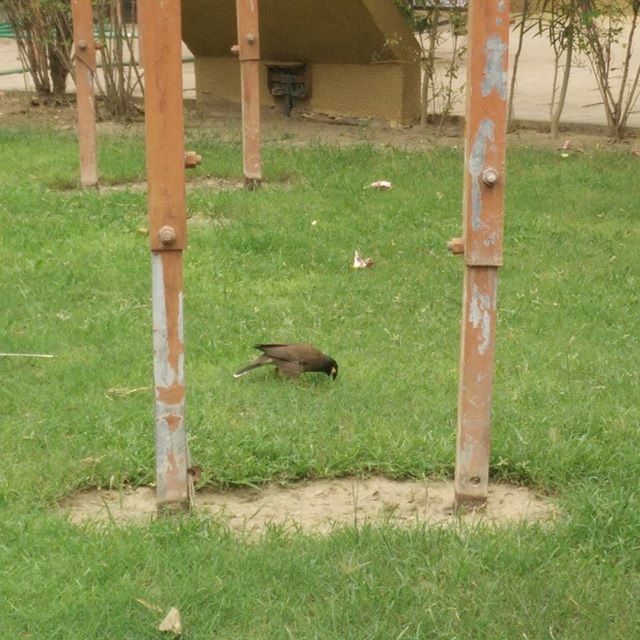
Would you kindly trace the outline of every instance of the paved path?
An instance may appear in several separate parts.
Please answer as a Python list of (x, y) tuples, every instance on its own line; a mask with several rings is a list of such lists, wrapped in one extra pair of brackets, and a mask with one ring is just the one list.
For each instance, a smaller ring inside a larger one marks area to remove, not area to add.
[[(548, 122), (553, 73), (553, 53), (551, 47), (544, 38), (534, 38), (530, 33), (526, 37), (520, 62), (515, 103), (515, 118), (522, 120)], [(582, 123), (594, 125), (606, 125), (604, 111), (595, 81), (585, 59), (580, 66), (573, 66), (567, 101), (563, 114), (563, 123)], [(20, 72), (5, 76), (3, 72), (20, 69), (20, 64), (14, 40), (0, 38), (0, 90), (30, 90), (32, 86), (28, 75)], [(184, 89), (186, 97), (195, 97), (195, 78), (193, 62), (183, 64), (184, 76)], [(629, 126), (640, 127), (640, 103), (629, 120)], [(633, 59), (636, 66), (640, 64), (640, 44), (638, 44)], [(444, 43), (439, 53), (445, 57), (447, 50), (447, 43)], [(464, 105), (458, 104), (454, 113), (462, 114)], [(465, 70), (461, 69), (459, 73), (460, 82), (464, 82)], [(511, 60), (515, 49), (515, 36), (511, 48)], [(186, 57), (191, 55), (185, 46), (183, 52)], [(68, 90), (75, 90), (71, 82)], [(623, 53), (619, 50), (618, 57)]]

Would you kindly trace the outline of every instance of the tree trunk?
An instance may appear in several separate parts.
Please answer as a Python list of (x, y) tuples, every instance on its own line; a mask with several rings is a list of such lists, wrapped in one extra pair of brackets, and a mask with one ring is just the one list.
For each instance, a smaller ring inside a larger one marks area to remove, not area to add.
[(525, 0), (524, 3), (521, 18), (520, 28), (518, 36), (518, 43), (514, 58), (511, 81), (508, 100), (507, 115), (507, 127), (509, 130), (512, 126), (514, 117), (514, 101), (516, 81), (519, 61), (523, 46), (525, 26), (528, 15), (529, 0)]
[(574, 41), (572, 32), (568, 37), (562, 83), (557, 102), (553, 111), (550, 123), (551, 136), (557, 139), (559, 132), (559, 124), (563, 109), (565, 104), (572, 65)]

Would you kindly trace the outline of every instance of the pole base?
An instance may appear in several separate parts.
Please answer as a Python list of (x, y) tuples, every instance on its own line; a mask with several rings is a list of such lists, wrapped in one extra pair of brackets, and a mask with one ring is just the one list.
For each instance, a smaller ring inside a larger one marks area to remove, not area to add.
[(484, 510), (487, 505), (487, 496), (481, 496), (456, 492), (454, 496), (454, 511), (475, 511)]
[(177, 515), (183, 513), (188, 513), (190, 510), (190, 501), (188, 500), (157, 502), (157, 510), (158, 516), (168, 516)]

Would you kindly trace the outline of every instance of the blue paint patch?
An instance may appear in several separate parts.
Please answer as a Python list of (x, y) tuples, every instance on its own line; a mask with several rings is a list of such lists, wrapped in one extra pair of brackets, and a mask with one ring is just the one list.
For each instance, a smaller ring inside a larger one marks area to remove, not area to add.
[(477, 134), (470, 153), (468, 164), (468, 171), (472, 179), (471, 197), (472, 213), (471, 218), (472, 230), (477, 231), (482, 228), (482, 222), (481, 218), (482, 212), (481, 174), (485, 165), (485, 158), (488, 146), (495, 141), (494, 122), (488, 119), (483, 119), (480, 124)]
[(484, 355), (489, 347), (491, 338), (491, 311), (494, 307), (490, 295), (486, 293), (481, 293), (477, 286), (473, 284), (469, 320), (475, 329), (480, 328), (480, 340), (478, 346), (478, 351), (479, 355)]
[(485, 47), (486, 65), (485, 63), (484, 76), (481, 85), (482, 96), (487, 97), (493, 90), (497, 91), (502, 99), (506, 101), (507, 95), (507, 79), (506, 66), (504, 63), (504, 58), (508, 49), (507, 44), (503, 43), (501, 39), (498, 35), (493, 35), (487, 39)]

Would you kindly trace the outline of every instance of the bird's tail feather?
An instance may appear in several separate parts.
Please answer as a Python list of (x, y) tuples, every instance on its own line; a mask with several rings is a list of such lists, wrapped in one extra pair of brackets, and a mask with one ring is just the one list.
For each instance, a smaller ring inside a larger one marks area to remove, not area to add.
[(246, 374), (252, 370), (262, 365), (260, 364), (253, 363), (235, 372), (233, 375), (234, 378), (238, 378)]
[(271, 363), (271, 359), (264, 356), (260, 356), (260, 357), (250, 364), (235, 372), (233, 375), (234, 378), (238, 378), (244, 375), (254, 369), (267, 364)]

